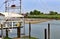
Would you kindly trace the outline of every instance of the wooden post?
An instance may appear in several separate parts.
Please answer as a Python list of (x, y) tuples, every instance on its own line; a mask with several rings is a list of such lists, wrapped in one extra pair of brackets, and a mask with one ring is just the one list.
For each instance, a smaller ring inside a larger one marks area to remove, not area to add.
[(20, 27), (17, 27), (17, 37), (20, 38), (21, 37), (20, 34), (20, 29), (21, 31)]
[(8, 29), (6, 29), (6, 37), (8, 37)]
[(45, 34), (44, 38), (47, 39), (47, 29), (44, 29), (44, 36)]
[(50, 23), (48, 23), (48, 39), (50, 39)]
[(31, 36), (31, 23), (29, 21), (29, 39)]
[[(6, 37), (8, 37), (8, 28), (6, 28)], [(8, 27), (7, 24), (8, 18), (6, 21), (6, 25), (4, 26)]]
[(3, 25), (1, 23), (1, 31), (2, 39), (3, 39)]
[(17, 37), (20, 38), (21, 36), (21, 27), (20, 29), (21, 23), (20, 22), (16, 25), (18, 26), (17, 29)]

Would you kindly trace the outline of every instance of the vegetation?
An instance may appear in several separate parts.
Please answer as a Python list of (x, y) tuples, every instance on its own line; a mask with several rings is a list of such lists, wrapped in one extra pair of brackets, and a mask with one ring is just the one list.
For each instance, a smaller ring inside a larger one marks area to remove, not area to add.
[(26, 38), (33, 39), (37, 39), (39, 38), (33, 37), (29, 38), (29, 36), (24, 36), (21, 38)]
[(51, 11), (49, 13), (50, 15), (54, 15), (59, 14), (57, 12)]
[(34, 11), (30, 11), (30, 15), (35, 15), (44, 14), (40, 12), (41, 11), (35, 10)]
[(60, 19), (60, 14), (58, 14), (58, 12), (51, 11), (47, 14), (44, 14), (43, 12), (37, 10), (31, 11), (29, 13), (28, 12), (26, 17), (31, 18), (45, 18), (56, 19)]
[(13, 38), (6, 37), (3, 39), (11, 39)]

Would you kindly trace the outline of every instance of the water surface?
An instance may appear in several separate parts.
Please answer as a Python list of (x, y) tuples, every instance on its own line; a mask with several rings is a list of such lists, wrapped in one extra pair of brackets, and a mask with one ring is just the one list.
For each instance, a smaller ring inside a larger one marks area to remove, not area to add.
[[(60, 20), (51, 20), (53, 21), (44, 22), (35, 24), (31, 24), (32, 31), (31, 32), (31, 36), (36, 37), (40, 39), (44, 39), (44, 29), (46, 28), (47, 30), (48, 26), (48, 23), (50, 23), (51, 27), (51, 39), (60, 39), (60, 33), (59, 35), (60, 31)], [(17, 37), (17, 32), (16, 31), (18, 30), (14, 29), (13, 28), (12, 32), (9, 32), (9, 37), (13, 38), (11, 37)], [(29, 31), (28, 33), (29, 29), (29, 24), (25, 24), (25, 34), (28, 35)], [(23, 33), (23, 28), (21, 30)]]

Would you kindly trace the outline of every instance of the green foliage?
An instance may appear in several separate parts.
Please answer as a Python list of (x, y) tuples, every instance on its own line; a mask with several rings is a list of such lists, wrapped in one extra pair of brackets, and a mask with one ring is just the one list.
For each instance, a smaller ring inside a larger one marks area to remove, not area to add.
[[(44, 13), (37, 10), (33, 10), (33, 11), (28, 12), (30, 13), (27, 12), (26, 14), (29, 15), (39, 15), (44, 14)], [(50, 10), (49, 15), (54, 15), (58, 14), (58, 12), (52, 11), (51, 12)]]
[(34, 15), (35, 14), (31, 11), (30, 10), (30, 15)]
[(49, 13), (50, 15), (54, 15), (59, 14), (57, 12), (51, 11)]
[(11, 39), (13, 38), (6, 37), (3, 39)]
[(28, 15), (30, 13), (27, 12), (26, 14)]
[(26, 39), (26, 38), (33, 39), (39, 39), (35, 37), (28, 38), (30, 37), (28, 36), (24, 36), (21, 38), (25, 38)]
[(41, 11), (35, 10), (34, 11), (30, 11), (30, 15), (35, 15), (44, 14), (40, 12)]
[(50, 10), (49, 14), (44, 14), (44, 13), (37, 10), (33, 10), (35, 11), (30, 11), (29, 15), (26, 17), (31, 18), (45, 18), (56, 19), (60, 19), (60, 14), (57, 13), (59, 12), (51, 11)]
[(44, 18), (55, 19), (60, 19), (60, 15), (56, 14), (58, 15), (48, 15), (44, 14), (46, 15), (43, 14), (41, 15), (29, 15), (28, 18)]
[(33, 12), (35, 15), (39, 15), (40, 13), (40, 11), (34, 10)]

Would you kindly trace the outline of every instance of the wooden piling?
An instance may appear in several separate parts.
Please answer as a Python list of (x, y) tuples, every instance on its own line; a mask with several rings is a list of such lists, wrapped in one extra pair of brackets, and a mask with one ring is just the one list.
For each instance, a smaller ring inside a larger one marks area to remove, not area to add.
[(2, 39), (4, 39), (3, 36), (3, 25), (1, 23), (0, 27), (1, 25), (1, 31)]
[(17, 29), (17, 38), (20, 38), (21, 36), (21, 30), (20, 26), (21, 28), (21, 23), (20, 22), (16, 25), (18, 26)]
[(47, 39), (47, 29), (44, 29), (44, 39)]
[(21, 30), (20, 27), (17, 27), (17, 37), (20, 38), (21, 37), (20, 30)]
[(29, 39), (31, 36), (31, 23), (29, 21)]
[(48, 23), (48, 39), (50, 39), (50, 23)]
[[(8, 37), (8, 28), (6, 28), (6, 37)], [(8, 20), (7, 18), (6, 23)], [(7, 27), (7, 24), (6, 25)]]
[(6, 37), (8, 37), (8, 29), (6, 29)]

